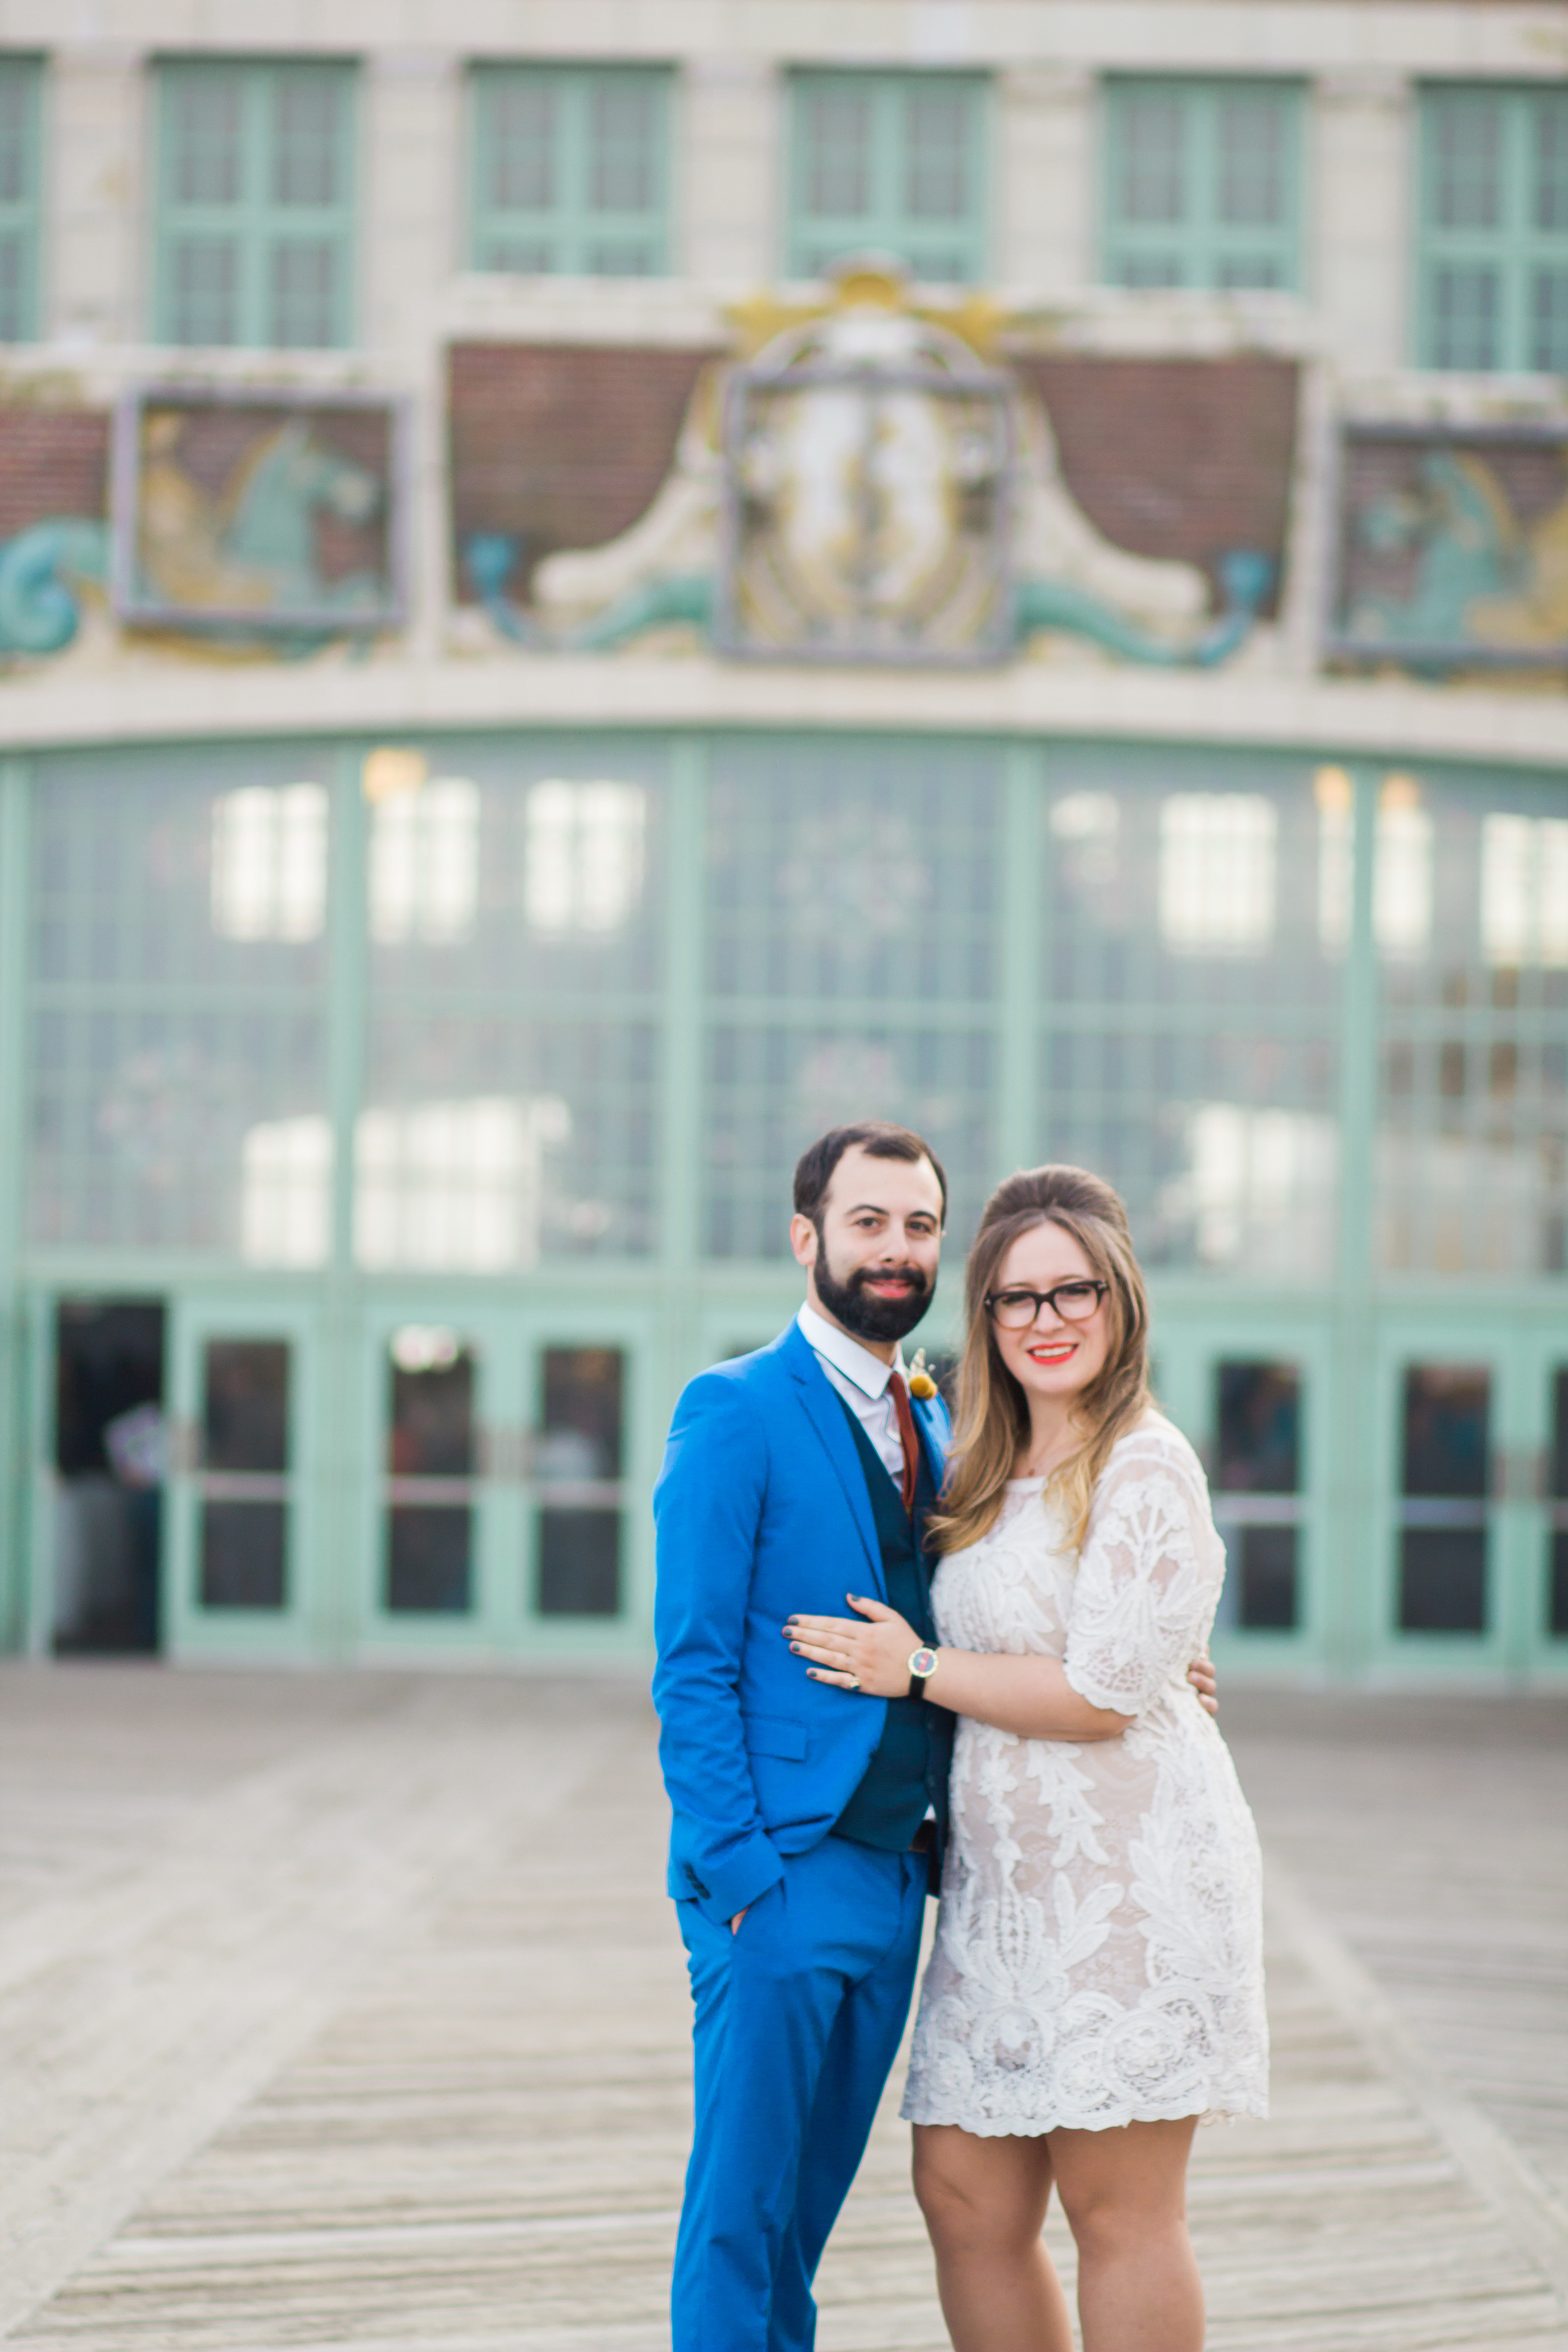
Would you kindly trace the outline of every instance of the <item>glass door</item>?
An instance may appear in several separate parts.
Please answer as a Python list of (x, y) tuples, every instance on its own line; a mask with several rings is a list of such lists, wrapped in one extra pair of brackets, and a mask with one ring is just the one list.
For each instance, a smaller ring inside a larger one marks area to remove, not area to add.
[(363, 1548), (368, 1580), (362, 1609), (365, 1645), (373, 1651), (587, 1654), (625, 1645), (629, 1628), (644, 1632), (651, 1619), (651, 1551), (646, 1504), (658, 1454), (638, 1416), (646, 1412), (647, 1332), (639, 1319), (574, 1309), (552, 1317), (531, 1307), (468, 1312), (458, 1297), (442, 1300), (439, 1320), (428, 1297), (416, 1306), (378, 1307), (369, 1333), (365, 1452), (374, 1469), (366, 1497)]
[(181, 1301), (174, 1313), (169, 1472), (170, 1521), (163, 1609), (166, 1646), (176, 1654), (294, 1646), (301, 1637), (311, 1568), (310, 1434), (319, 1424), (310, 1312), (246, 1300)]
[(1521, 1339), (1522, 1407), (1534, 1425), (1521, 1427), (1519, 1444), (1506, 1463), (1504, 1481), (1515, 1562), (1517, 1605), (1510, 1612), (1509, 1664), (1522, 1672), (1542, 1665), (1559, 1676), (1568, 1665), (1568, 1339), (1560, 1334), (1525, 1333)]
[(1512, 1342), (1481, 1324), (1433, 1321), (1392, 1328), (1383, 1339), (1379, 1447), (1384, 1544), (1379, 1647), (1405, 1660), (1472, 1668), (1483, 1657), (1500, 1664), (1517, 1587), (1512, 1488), (1516, 1485), (1524, 1390)]
[(1552, 1364), (1551, 1377), (1551, 1432), (1546, 1457), (1548, 1523), (1545, 1532), (1545, 1631), (1551, 1643), (1568, 1643), (1568, 1362)]
[(1258, 1657), (1275, 1649), (1296, 1657), (1322, 1637), (1321, 1568), (1327, 1481), (1328, 1349), (1324, 1332), (1309, 1325), (1247, 1318), (1188, 1320), (1167, 1315), (1157, 1318), (1155, 1388), (1163, 1407), (1192, 1440), (1205, 1461), (1216, 1527), (1226, 1547), (1227, 1569), (1215, 1630), (1215, 1643)]
[(525, 1407), (521, 1458), (522, 1632), (530, 1646), (552, 1651), (619, 1646), (650, 1628), (652, 1604), (652, 1535), (648, 1499), (664, 1434), (650, 1423), (649, 1334), (640, 1318), (594, 1314), (531, 1317), (521, 1335)]
[(511, 1336), (502, 1317), (468, 1312), (460, 1299), (447, 1299), (438, 1320), (427, 1298), (401, 1311), (396, 1305), (378, 1307), (368, 1332), (366, 1454), (373, 1468), (365, 1488), (363, 1551), (369, 1577), (362, 1613), (369, 1644), (427, 1653), (494, 1648), (502, 1641), (506, 1619), (506, 1555), (515, 1545), (515, 1429), (521, 1387), (512, 1369)]

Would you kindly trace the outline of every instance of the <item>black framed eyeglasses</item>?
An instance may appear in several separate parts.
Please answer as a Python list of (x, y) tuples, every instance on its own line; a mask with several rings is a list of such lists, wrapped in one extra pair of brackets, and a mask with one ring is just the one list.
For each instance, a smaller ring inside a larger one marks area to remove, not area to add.
[(1079, 1279), (1060, 1284), (1045, 1292), (1016, 1286), (985, 1296), (984, 1306), (1000, 1328), (1021, 1329), (1035, 1322), (1041, 1309), (1047, 1307), (1061, 1321), (1084, 1322), (1092, 1317), (1111, 1285), (1101, 1279)]

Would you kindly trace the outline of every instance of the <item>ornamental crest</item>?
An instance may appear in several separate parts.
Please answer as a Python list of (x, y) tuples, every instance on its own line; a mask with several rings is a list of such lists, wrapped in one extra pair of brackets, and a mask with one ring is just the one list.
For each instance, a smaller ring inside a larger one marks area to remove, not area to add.
[(907, 310), (853, 302), (780, 334), (728, 381), (722, 421), (725, 495), (715, 641), (729, 653), (812, 660), (967, 662), (998, 657), (1012, 640), (1008, 553), (1012, 440), (1011, 384), (955, 334)]

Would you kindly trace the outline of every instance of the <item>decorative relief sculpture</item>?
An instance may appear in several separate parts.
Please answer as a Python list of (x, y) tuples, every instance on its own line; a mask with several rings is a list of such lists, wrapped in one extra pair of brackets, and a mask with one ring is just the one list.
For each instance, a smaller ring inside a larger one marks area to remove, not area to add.
[[(1237, 651), (1274, 586), (1279, 548), (1205, 546), (1212, 568), (1119, 547), (1094, 526), (1064, 476), (1046, 401), (1001, 354), (1001, 314), (982, 300), (938, 314), (912, 306), (894, 272), (864, 266), (842, 273), (830, 305), (802, 310), (761, 301), (736, 314), (742, 355), (705, 365), (690, 394), (666, 474), (634, 523), (598, 544), (531, 550), (528, 532), (469, 531), (461, 550), (465, 580), (500, 635), (521, 644), (577, 651), (613, 649), (674, 624), (735, 656), (812, 661), (967, 663), (1005, 658), (1041, 635), (1093, 644), (1123, 660), (1168, 666), (1210, 666)], [(454, 477), (464, 482), (464, 416), (454, 415)], [(526, 604), (516, 590), (531, 554)]]
[(1568, 425), (1413, 426), (1357, 424), (1345, 428), (1340, 478), (1340, 549), (1328, 649), (1342, 660), (1387, 662), (1430, 670), (1568, 667)]
[(304, 637), (383, 631), (399, 625), (403, 604), (396, 527), (396, 414), (384, 399), (142, 389), (126, 399), (116, 416), (112, 597), (119, 617), (132, 624), (209, 632)]

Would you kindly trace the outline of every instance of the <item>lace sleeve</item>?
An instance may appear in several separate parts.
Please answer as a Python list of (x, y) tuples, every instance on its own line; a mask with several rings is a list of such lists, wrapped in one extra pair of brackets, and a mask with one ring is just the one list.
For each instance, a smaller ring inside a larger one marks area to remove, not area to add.
[(1099, 1481), (1078, 1566), (1064, 1658), (1064, 1671), (1072, 1686), (1091, 1704), (1131, 1716), (1146, 1711), (1164, 1687), (1179, 1682), (1208, 1635), (1223, 1580), (1225, 1556), (1210, 1514), (1205, 1486), (1196, 1458), (1175, 1433), (1139, 1431), (1119, 1444)]

